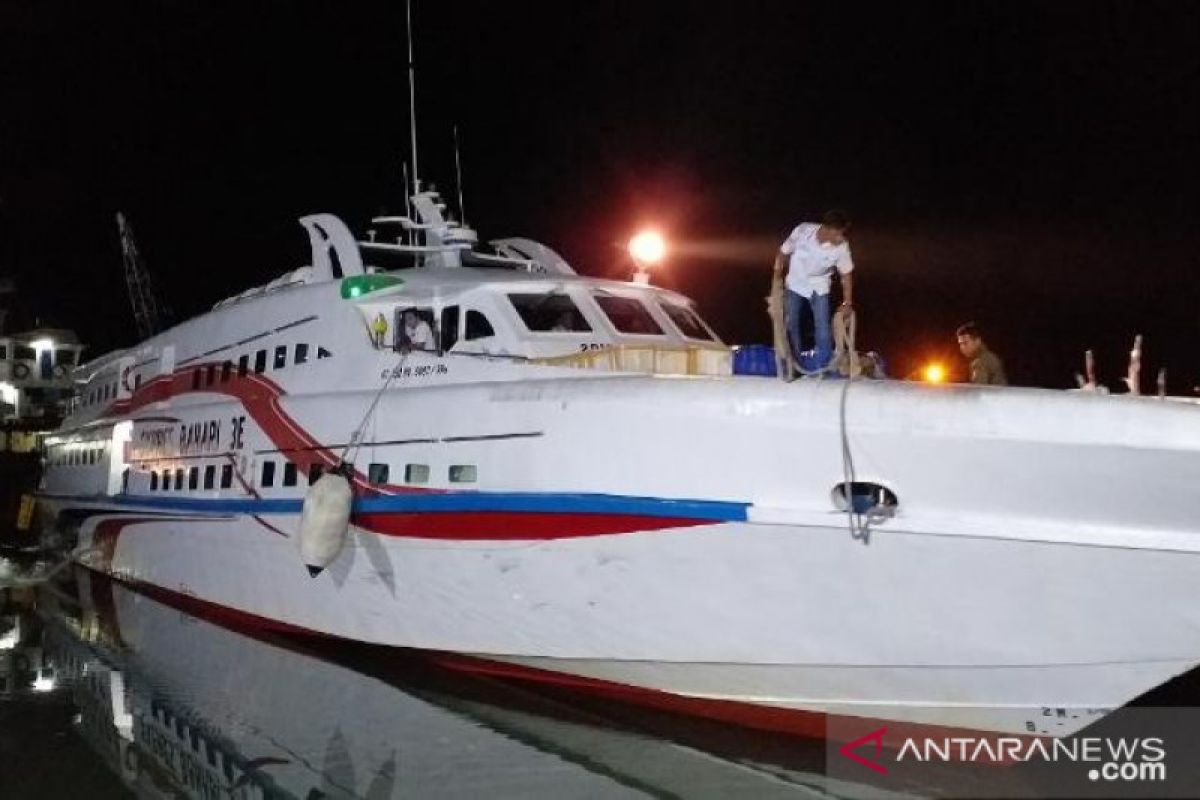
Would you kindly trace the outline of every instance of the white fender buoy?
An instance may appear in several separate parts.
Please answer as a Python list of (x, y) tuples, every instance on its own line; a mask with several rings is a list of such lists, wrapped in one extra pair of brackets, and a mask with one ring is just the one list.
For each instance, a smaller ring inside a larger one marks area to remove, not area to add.
[(299, 534), (299, 546), (302, 559), (312, 577), (316, 577), (337, 558), (344, 546), (347, 536), (353, 495), (344, 464), (322, 475), (307, 491), (303, 503)]

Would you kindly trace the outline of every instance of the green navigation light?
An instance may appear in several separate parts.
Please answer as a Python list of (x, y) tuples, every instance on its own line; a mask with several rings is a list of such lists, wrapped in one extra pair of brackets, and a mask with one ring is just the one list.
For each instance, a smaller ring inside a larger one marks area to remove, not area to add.
[(350, 276), (343, 279), (340, 286), (340, 294), (343, 299), (354, 299), (371, 292), (386, 288), (402, 285), (404, 281), (396, 276), (379, 273)]

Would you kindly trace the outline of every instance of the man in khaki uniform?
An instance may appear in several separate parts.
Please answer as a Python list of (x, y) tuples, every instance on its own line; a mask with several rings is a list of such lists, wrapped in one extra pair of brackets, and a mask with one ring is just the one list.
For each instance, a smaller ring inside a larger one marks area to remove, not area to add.
[(975, 323), (971, 322), (959, 327), (956, 332), (959, 349), (966, 358), (970, 360), (970, 380), (971, 384), (992, 385), (1008, 385), (1001, 359), (987, 348)]

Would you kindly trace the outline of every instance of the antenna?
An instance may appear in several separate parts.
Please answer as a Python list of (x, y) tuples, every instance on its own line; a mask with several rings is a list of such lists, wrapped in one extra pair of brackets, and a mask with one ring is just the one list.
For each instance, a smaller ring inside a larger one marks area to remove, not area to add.
[(117, 212), (116, 217), (121, 243), (128, 292), (138, 333), (142, 339), (148, 339), (161, 329), (160, 311), (150, 279), (135, 242), (131, 225), (127, 221), (123, 213)]
[[(412, 219), (411, 198), (408, 191), (409, 184), (408, 167), (407, 162), (403, 162), (402, 166), (403, 172), (403, 177), (405, 188), (405, 216), (411, 220)], [(405, 237), (410, 245), (413, 243), (411, 232), (405, 231)]]
[(420, 187), (418, 164), (417, 132), (415, 102), (415, 69), (413, 51), (412, 22), (411, 8), (412, 0), (406, 0), (406, 26), (408, 53), (408, 77), (410, 100), (410, 127), (412, 162), (413, 171), (412, 178), (413, 195), (419, 193)]
[(453, 131), (456, 174), (456, 179), (460, 219), (461, 223), (466, 226), (466, 221), (463, 198), (462, 174), (460, 156), (460, 152), (458, 134), (458, 127), (454, 124)]

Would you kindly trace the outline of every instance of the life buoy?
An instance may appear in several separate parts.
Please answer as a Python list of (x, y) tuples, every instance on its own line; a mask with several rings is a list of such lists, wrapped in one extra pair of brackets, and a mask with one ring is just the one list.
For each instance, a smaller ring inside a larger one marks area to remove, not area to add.
[(21, 380), (28, 378), (31, 373), (29, 366), (23, 363), (14, 364), (13, 373), (14, 378)]

